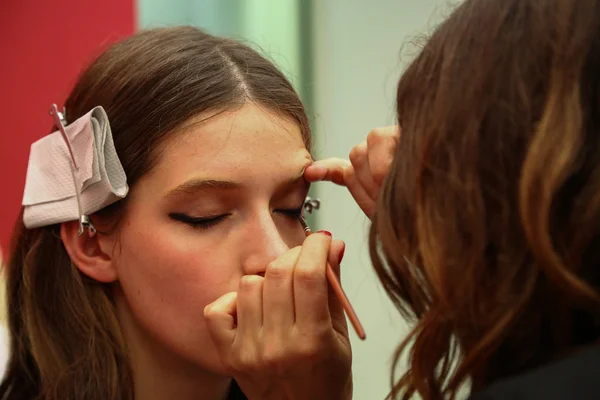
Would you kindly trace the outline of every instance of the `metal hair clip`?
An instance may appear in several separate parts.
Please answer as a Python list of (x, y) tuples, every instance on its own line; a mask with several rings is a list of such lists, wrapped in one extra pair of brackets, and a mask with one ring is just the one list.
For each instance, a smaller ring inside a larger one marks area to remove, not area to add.
[(75, 170), (79, 169), (75, 158), (70, 140), (66, 132), (65, 128), (67, 124), (66, 117), (66, 110), (63, 108), (62, 114), (58, 109), (57, 104), (52, 104), (48, 113), (52, 116), (54, 123), (59, 130), (63, 139), (67, 146), (73, 166), (71, 169), (77, 202), (79, 217), (79, 226), (78, 235), (81, 236), (87, 227), (90, 237), (93, 237), (97, 231), (92, 223), (90, 218), (82, 213), (80, 193), (80, 186), (77, 181)]
[(66, 144), (68, 149), (74, 166), (76, 170), (78, 170), (78, 166), (76, 162), (71, 144), (69, 139), (65, 130), (65, 126), (67, 125), (66, 117), (66, 112), (64, 108), (62, 114), (57, 108), (56, 104), (52, 104), (48, 113), (52, 116), (54, 123), (59, 130)]

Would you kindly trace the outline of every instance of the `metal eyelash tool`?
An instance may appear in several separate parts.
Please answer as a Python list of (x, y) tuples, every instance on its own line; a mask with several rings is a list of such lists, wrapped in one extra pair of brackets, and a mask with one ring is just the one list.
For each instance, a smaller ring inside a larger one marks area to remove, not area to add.
[[(319, 210), (321, 203), (319, 199), (312, 199), (311, 197), (307, 196), (304, 201), (302, 209), (305, 212), (312, 214), (314, 210)], [(300, 216), (300, 221), (305, 233), (310, 234), (311, 231), (303, 215)]]
[[(327, 264), (326, 274), (328, 281), (337, 297), (344, 309), (358, 337), (362, 340), (366, 340), (366, 335), (363, 327), (359, 319), (341, 285), (336, 275), (329, 264)], [(303, 209), (304, 211), (312, 214), (313, 210), (320, 210), (321, 201), (307, 196), (303, 205)], [(303, 215), (302, 214), (299, 218), (301, 224), (304, 230), (306, 237), (310, 236), (312, 232)]]
[(53, 119), (54, 123), (59, 130), (64, 141), (68, 149), (72, 163), (71, 171), (75, 188), (75, 193), (77, 202), (79, 217), (79, 225), (78, 236), (82, 235), (86, 228), (88, 229), (89, 235), (92, 238), (97, 232), (97, 231), (88, 215), (82, 214), (81, 199), (80, 186), (76, 176), (75, 171), (79, 169), (73, 152), (73, 148), (65, 129), (67, 125), (66, 115), (66, 111), (63, 107), (63, 112), (60, 112), (56, 104), (52, 104), (49, 110), (49, 113)]
[(315, 210), (319, 210), (320, 209), (321, 201), (318, 199), (312, 199), (311, 197), (307, 196), (303, 205), (303, 207), (306, 212), (311, 213)]

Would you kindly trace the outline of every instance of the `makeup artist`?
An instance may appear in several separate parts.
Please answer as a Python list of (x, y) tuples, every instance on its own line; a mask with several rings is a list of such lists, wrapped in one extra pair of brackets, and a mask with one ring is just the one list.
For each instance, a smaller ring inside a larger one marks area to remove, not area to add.
[(408, 398), (417, 392), (423, 399), (460, 398), (466, 388), (477, 399), (600, 399), (600, 73), (600, 0), (466, 0), (436, 29), (421, 52), (404, 72), (397, 89), (397, 113), (401, 134), (393, 127), (373, 130), (364, 142), (353, 149), (348, 160), (322, 159), (304, 171), (309, 181), (325, 180), (346, 186), (362, 210), (372, 219), (370, 243), (372, 262), (385, 288), (403, 315), (415, 321), (413, 329), (400, 345), (395, 360), (409, 352), (408, 372), (395, 380), (391, 398)]

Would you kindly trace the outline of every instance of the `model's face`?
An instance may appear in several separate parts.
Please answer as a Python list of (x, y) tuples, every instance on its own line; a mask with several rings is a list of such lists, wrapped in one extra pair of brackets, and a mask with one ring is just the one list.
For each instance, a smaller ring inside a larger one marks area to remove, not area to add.
[(303, 169), (312, 162), (303, 142), (299, 128), (296, 124), (262, 108), (249, 104), (237, 110), (224, 112), (186, 130), (167, 145), (156, 166), (132, 188), (120, 232), (120, 250), (114, 261), (126, 306), (137, 325), (170, 351), (211, 371), (221, 372), (220, 361), (205, 326), (202, 315), (205, 306), (227, 292), (236, 291), (240, 278), (247, 274), (262, 274), (268, 263), (290, 248), (303, 243), (304, 233), (298, 219), (309, 186), (302, 177)]

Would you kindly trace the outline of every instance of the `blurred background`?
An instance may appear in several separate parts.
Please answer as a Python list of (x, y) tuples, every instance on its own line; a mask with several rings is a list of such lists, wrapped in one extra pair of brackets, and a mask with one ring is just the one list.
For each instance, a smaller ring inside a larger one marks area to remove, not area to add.
[[(0, 5), (0, 48), (4, 61), (0, 63), (0, 170), (3, 186), (0, 201), (0, 248), (7, 252), (12, 228), (20, 207), (30, 143), (51, 131), (48, 109), (53, 102), (61, 106), (82, 68), (111, 43), (140, 29), (162, 26), (188, 24), (201, 27), (212, 33), (236, 38), (257, 47), (282, 69), (297, 88), (311, 116), (316, 144), (312, 152), (316, 158), (335, 156), (346, 157), (352, 147), (362, 141), (373, 127), (395, 124), (394, 100), (396, 84), (403, 68), (418, 49), (418, 39), (430, 32), (452, 7), (450, 0), (107, 0), (101, 2), (86, 0), (3, 0)], [(367, 241), (369, 223), (346, 191), (332, 185), (318, 184), (313, 187), (313, 194), (322, 200), (322, 209), (312, 218), (313, 229), (329, 229), (336, 238), (346, 241), (347, 248), (342, 269), (343, 284), (367, 332), (367, 340), (361, 343), (351, 331), (354, 356), (355, 400), (384, 399), (390, 387), (390, 369), (393, 350), (407, 332), (407, 325), (401, 321), (379, 284), (370, 266)], [(0, 364), (7, 355), (0, 349)]]

